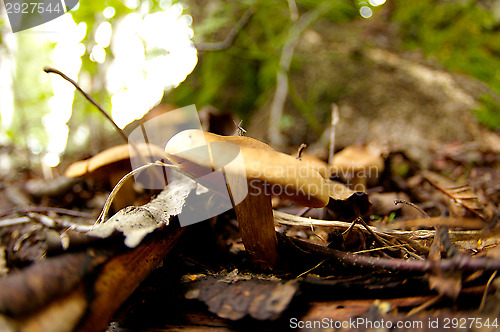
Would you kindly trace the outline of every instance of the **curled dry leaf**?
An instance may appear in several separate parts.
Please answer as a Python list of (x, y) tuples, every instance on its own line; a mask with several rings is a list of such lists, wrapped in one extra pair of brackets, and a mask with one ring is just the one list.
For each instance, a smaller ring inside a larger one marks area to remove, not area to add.
[(330, 193), (329, 201), (326, 207), (333, 218), (345, 221), (348, 220), (352, 220), (360, 216), (365, 216), (369, 214), (372, 206), (366, 193), (352, 190), (341, 183), (334, 181), (328, 181)]
[(182, 212), (183, 206), (187, 197), (197, 186), (195, 182), (189, 179), (171, 183), (154, 199), (149, 203), (140, 207), (128, 207), (121, 210), (105, 222), (94, 227), (88, 232), (89, 235), (104, 238), (108, 237), (115, 232), (123, 233), (125, 237), (125, 244), (129, 247), (133, 248), (137, 246), (145, 236), (158, 228), (169, 224), (170, 218), (177, 215)]

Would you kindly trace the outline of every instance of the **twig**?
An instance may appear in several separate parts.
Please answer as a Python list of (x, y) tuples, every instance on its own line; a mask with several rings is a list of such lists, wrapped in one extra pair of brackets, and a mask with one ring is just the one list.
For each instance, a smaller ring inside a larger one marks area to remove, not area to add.
[(315, 266), (311, 268), (306, 271), (303, 272), (296, 277), (296, 279), (297, 279), (308, 273), (317, 268), (325, 262), (327, 260), (323, 260), (320, 262)]
[(128, 139), (122, 129), (118, 126), (107, 112), (89, 95), (73, 80), (59, 70), (49, 67), (44, 67), (44, 71), (47, 73), (54, 73), (60, 75), (64, 79), (71, 83), (81, 94), (101, 112), (112, 124), (126, 143), (128, 143)]
[[(337, 229), (344, 230), (350, 227), (352, 223), (340, 221), (328, 220), (322, 220), (302, 217), (280, 211), (273, 210), (275, 222), (286, 225), (295, 226), (310, 227), (310, 225), (326, 227)], [(368, 226), (371, 230), (381, 236), (394, 236), (405, 237), (402, 239), (407, 240), (406, 237), (410, 237), (422, 239), (430, 238), (434, 236), (434, 231), (428, 230), (409, 231), (393, 230), (382, 231), (372, 226)], [(352, 226), (361, 230), (366, 229), (361, 225), (356, 224)]]
[(339, 121), (339, 111), (338, 107), (334, 102), (332, 105), (331, 119), (330, 138), (328, 165), (332, 165), (332, 162), (335, 149), (335, 145), (336, 127)]
[[(147, 144), (149, 156), (153, 156), (152, 148), (150, 144), (149, 140), (144, 124), (144, 117), (140, 119), (140, 126), (144, 141)], [(159, 183), (163, 183), (166, 176), (165, 168), (163, 168), (160, 172), (157, 168), (153, 170), (153, 174), (148, 174), (150, 182), (152, 180), (151, 177), (154, 176), (158, 182)], [(143, 155), (139, 155), (141, 162), (145, 163), (145, 159), (141, 157)]]
[(378, 251), (386, 249), (397, 248), (404, 247), (407, 245), (405, 244), (400, 244), (396, 245), (392, 245), (384, 247), (380, 247), (371, 249), (362, 250), (354, 252), (352, 253), (357, 254), (371, 252)]
[[(109, 120), (120, 135), (124, 140), (133, 150), (140, 159), (144, 162), (146, 161), (144, 157), (140, 152), (135, 144), (131, 141), (129, 141), (126, 135), (122, 129), (118, 126), (107, 112), (89, 95), (73, 80), (59, 70), (49, 67), (45, 67), (44, 70), (47, 73), (54, 73), (60, 75), (64, 79), (71, 83), (87, 100), (91, 103)], [(147, 141), (147, 135), (145, 135), (143, 123), (141, 121), (141, 127), (143, 131), (143, 135)], [(166, 160), (170, 162), (169, 158), (165, 158)], [(160, 176), (159, 178), (162, 182), (163, 179)], [(158, 177), (160, 175), (155, 173)]]
[(43, 207), (39, 207), (19, 208), (2, 211), (0, 213), (0, 218), (6, 216), (16, 213), (40, 212), (47, 212), (45, 213), (51, 212), (59, 214), (63, 214), (72, 216), (77, 217), (88, 218), (92, 218), (92, 215), (88, 213), (61, 208), (47, 207)]
[(288, 3), (290, 11), (290, 16), (292, 20), (293, 21), (297, 21), (299, 17), (298, 9), (296, 4), (295, 0), (288, 0)]
[(356, 224), (357, 219), (355, 219), (355, 220), (351, 222), (348, 228), (343, 232), (342, 233), (342, 234), (340, 235), (345, 236), (352, 231), (352, 230)]
[(235, 123), (237, 122), (233, 120), (234, 123), (236, 127), (236, 130), (233, 136), (242, 136), (247, 132), (242, 126), (243, 121), (241, 119), (239, 123)]
[(242, 29), (247, 25), (250, 20), (251, 16), (255, 13), (255, 9), (250, 7), (243, 15), (240, 19), (233, 27), (229, 33), (224, 40), (220, 42), (204, 43), (199, 43), (195, 45), (196, 49), (199, 51), (218, 51), (226, 49), (231, 46)]
[(495, 270), (488, 280), (486, 285), (484, 291), (478, 311), (481, 312), (484, 308), (486, 304), (487, 295), (491, 284), (495, 278), (497, 274), (497, 270), (496, 272)]
[(302, 143), (299, 147), (297, 152), (297, 156), (296, 159), (301, 160), (303, 154), (307, 146), (306, 144)]
[(405, 200), (395, 200), (394, 203), (396, 205), (401, 204), (405, 204), (414, 208), (421, 213), (424, 217), (429, 218), (431, 217), (425, 212), (425, 211), (415, 204), (407, 201)]
[(403, 259), (394, 259), (357, 255), (353, 253), (335, 250), (331, 248), (321, 246), (297, 239), (287, 237), (282, 234), (278, 234), (278, 236), (292, 242), (296, 246), (311, 252), (319, 254), (325, 257), (333, 258), (349, 266), (374, 269), (383, 269), (391, 271), (426, 273), (431, 272), (438, 268), (442, 271), (451, 271), (459, 269), (469, 271), (486, 270), (491, 271), (500, 270), (500, 260), (483, 257), (460, 256), (449, 259), (443, 259), (438, 262), (434, 262), (427, 260)]
[(0, 227), (10, 227), (10, 226), (22, 224), (31, 222), (32, 221), (30, 218), (26, 217), (18, 217), (16, 218), (15, 218), (0, 220)]
[(369, 226), (363, 219), (362, 217), (358, 217), (354, 222), (360, 222), (364, 227), (375, 239), (380, 245), (388, 247), (392, 245), (386, 241), (374, 232)]
[(125, 175), (115, 186), (110, 194), (109, 194), (104, 206), (95, 224), (98, 225), (103, 223), (105, 217), (108, 213), (112, 203), (116, 195), (126, 181), (136, 174), (148, 168), (155, 166), (178, 168), (176, 165), (167, 164), (157, 161), (157, 162), (144, 165), (133, 170)]
[(442, 295), (438, 295), (434, 297), (415, 308), (409, 311), (406, 317), (411, 317), (435, 304), (441, 300), (442, 300), (444, 296)]

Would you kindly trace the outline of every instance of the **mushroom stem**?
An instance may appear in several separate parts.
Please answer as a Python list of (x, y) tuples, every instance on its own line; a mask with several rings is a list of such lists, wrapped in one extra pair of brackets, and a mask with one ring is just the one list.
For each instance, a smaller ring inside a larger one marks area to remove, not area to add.
[(271, 202), (271, 197), (265, 194), (261, 182), (254, 180), (248, 183), (248, 194), (239, 204), (234, 207), (243, 243), (248, 253), (251, 255), (254, 265), (262, 269), (273, 268), (276, 264), (278, 260), (277, 241)]
[[(166, 155), (184, 169), (201, 179), (206, 173), (200, 169), (223, 170), (226, 180), (226, 185), (232, 201), (232, 206), (236, 213), (243, 242), (255, 265), (261, 268), (273, 268), (278, 261), (277, 240), (271, 203), (271, 192), (298, 204), (311, 207), (324, 207), (328, 203), (330, 196), (330, 188), (324, 178), (317, 172), (306, 164), (290, 156), (276, 151), (268, 145), (252, 138), (241, 136), (221, 136), (196, 130), (185, 130), (171, 138), (165, 148)], [(207, 147), (209, 153), (200, 153), (200, 148)], [(280, 191), (265, 190), (269, 186)], [(206, 188), (219, 190), (210, 185)]]

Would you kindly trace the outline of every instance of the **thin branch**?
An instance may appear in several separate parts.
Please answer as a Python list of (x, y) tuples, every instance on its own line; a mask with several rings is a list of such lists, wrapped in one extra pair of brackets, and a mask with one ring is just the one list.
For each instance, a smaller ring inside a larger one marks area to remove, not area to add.
[(296, 159), (301, 160), (302, 157), (304, 152), (307, 147), (307, 145), (303, 143), (299, 146), (297, 153), (297, 155)]
[(287, 237), (281, 234), (277, 235), (287, 241), (291, 241), (293, 245), (308, 251), (319, 254), (323, 256), (335, 259), (349, 266), (374, 269), (382, 269), (391, 271), (425, 273), (435, 271), (437, 267), (440, 271), (453, 271), (457, 270), (468, 271), (486, 270), (491, 271), (496, 271), (500, 270), (500, 260), (484, 257), (473, 257), (463, 255), (447, 259), (443, 259), (437, 262), (427, 260), (405, 259), (392, 259), (368, 256), (364, 255), (358, 255), (353, 253), (335, 250), (331, 248), (321, 246), (297, 239)]
[(241, 121), (239, 123), (235, 123), (237, 122), (233, 120), (234, 123), (236, 127), (236, 131), (235, 132), (232, 136), (243, 136), (245, 135), (247, 131), (242, 127), (243, 120), (239, 120)]
[(288, 0), (288, 3), (290, 11), (290, 16), (293, 21), (297, 21), (299, 17), (299, 14), (297, 6), (295, 0)]
[[(89, 95), (73, 80), (59, 70), (49, 67), (45, 67), (44, 70), (47, 73), (54, 73), (60, 75), (64, 79), (71, 83), (81, 94), (101, 112), (112, 124), (123, 139), (125, 143), (129, 145), (144, 164), (146, 162), (146, 158), (141, 154), (136, 145), (131, 141), (129, 141), (126, 135), (122, 129), (118, 126), (107, 112)], [(145, 139), (147, 140), (147, 137), (144, 132)], [(160, 181), (164, 180), (159, 176)], [(145, 130), (141, 122), (142, 129)], [(168, 158), (165, 159), (170, 162)]]
[(426, 218), (430, 218), (430, 217), (425, 211), (415, 204), (405, 200), (395, 200), (394, 203), (396, 205), (401, 204), (405, 204), (414, 208), (419, 212)]
[[(352, 224), (352, 223), (340, 221), (315, 219), (298, 216), (280, 211), (273, 210), (275, 222), (285, 225), (306, 227), (310, 227), (310, 225), (325, 227), (342, 230), (348, 229)], [(432, 238), (434, 235), (434, 231), (428, 230), (409, 231), (393, 230), (381, 230), (372, 226), (368, 226), (372, 231), (383, 237), (397, 237), (406, 240), (410, 237), (420, 239)], [(362, 231), (365, 230), (364, 226), (356, 224), (352, 226)]]
[(19, 208), (11, 209), (3, 211), (0, 211), (0, 218), (16, 213), (22, 214), (20, 213), (37, 212), (52, 213), (68, 215), (76, 217), (89, 218), (93, 218), (92, 214), (87, 213), (78, 211), (69, 210), (69, 209), (39, 206), (37, 207)]
[(328, 161), (328, 165), (332, 165), (333, 157), (335, 149), (335, 147), (336, 127), (339, 121), (339, 110), (338, 106), (334, 103), (332, 105), (331, 117), (330, 136), (329, 156)]
[(437, 303), (442, 300), (444, 296), (442, 295), (438, 295), (434, 297), (433, 297), (427, 301), (417, 307), (416, 307), (409, 311), (406, 317), (411, 317)]
[(170, 167), (178, 169), (178, 166), (171, 164), (166, 164), (159, 161), (154, 162), (156, 163), (150, 163), (139, 167), (133, 170), (122, 177), (112, 190), (108, 197), (100, 214), (95, 224), (96, 225), (102, 224), (104, 221), (104, 219), (108, 213), (112, 203), (114, 199), (118, 192), (126, 181), (136, 174), (148, 168), (156, 166), (166, 167)]
[(114, 121), (108, 113), (89, 95), (73, 80), (59, 70), (49, 67), (44, 67), (44, 71), (47, 73), (54, 73), (60, 75), (64, 79), (71, 83), (81, 94), (101, 112), (112, 124), (126, 143), (129, 143), (127, 137), (123, 131)]
[(325, 260), (323, 260), (320, 262), (315, 266), (311, 268), (306, 271), (303, 272), (296, 277), (296, 279), (298, 279), (307, 274), (313, 270), (317, 268), (325, 262)]
[(255, 13), (255, 9), (250, 7), (243, 15), (240, 19), (233, 27), (229, 33), (224, 40), (220, 42), (204, 43), (199, 43), (195, 45), (196, 49), (199, 51), (218, 51), (226, 49), (233, 44), (241, 30), (247, 25), (250, 20), (251, 16)]
[(495, 278), (497, 274), (497, 270), (496, 272), (495, 270), (488, 280), (482, 297), (480, 305), (478, 309), (478, 312), (481, 312), (484, 308), (486, 304), (487, 295), (491, 284)]

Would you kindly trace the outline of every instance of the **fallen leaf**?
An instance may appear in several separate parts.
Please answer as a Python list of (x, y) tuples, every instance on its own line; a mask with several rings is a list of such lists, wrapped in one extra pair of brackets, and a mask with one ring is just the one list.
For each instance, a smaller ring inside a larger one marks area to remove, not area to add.
[[(248, 315), (259, 320), (272, 320), (278, 318), (287, 307), (298, 289), (298, 283), (295, 281), (284, 281), (274, 277), (258, 275), (240, 274), (238, 270), (213, 276), (209, 276), (204, 279), (193, 282), (188, 282), (189, 291), (185, 294), (187, 299), (197, 299), (207, 304), (210, 311), (216, 314), (220, 317), (232, 320), (238, 320)], [(189, 281), (192, 278), (186, 277), (182, 279)]]
[(111, 236), (115, 231), (122, 233), (125, 237), (124, 243), (129, 247), (133, 248), (137, 246), (147, 234), (164, 225), (168, 225), (171, 217), (175, 216), (181, 213), (184, 204), (187, 197), (197, 186), (195, 181), (188, 179), (182, 180), (170, 183), (159, 195), (148, 204), (138, 207), (131, 206), (123, 209), (103, 223), (91, 229), (87, 235), (105, 238)]
[(344, 220), (342, 221), (352, 220), (360, 216), (366, 216), (370, 211), (372, 205), (368, 198), (368, 195), (364, 192), (360, 192), (349, 189), (349, 188), (341, 183), (334, 181), (328, 181), (330, 189), (330, 198), (326, 207), (333, 219)]
[(479, 199), (475, 193), (471, 189), (468, 185), (458, 185), (436, 173), (428, 171), (424, 171), (423, 174), (426, 179), (437, 189), (449, 197), (455, 204), (468, 210), (484, 220), (489, 220), (492, 216), (488, 214), (484, 204)]

